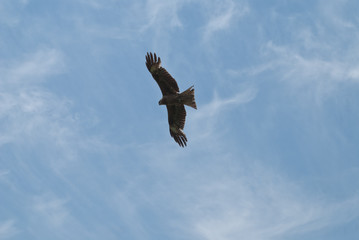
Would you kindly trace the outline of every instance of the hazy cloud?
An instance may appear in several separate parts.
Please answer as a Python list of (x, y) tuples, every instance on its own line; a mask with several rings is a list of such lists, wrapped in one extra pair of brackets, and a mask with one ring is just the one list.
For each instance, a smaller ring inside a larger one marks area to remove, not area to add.
[(9, 239), (15, 235), (18, 231), (15, 226), (15, 221), (11, 219), (4, 222), (0, 222), (0, 239)]
[[(230, 28), (232, 23), (236, 20), (249, 12), (249, 8), (247, 5), (234, 2), (235, 1), (223, 1), (217, 4), (215, 3), (212, 7), (207, 14), (210, 16), (208, 21), (204, 29), (203, 38), (205, 41), (209, 41), (212, 35), (221, 30), (224, 30)], [(220, 7), (217, 6), (220, 5)]]
[[(301, 234), (335, 225), (344, 224), (359, 216), (358, 197), (338, 203), (330, 203), (306, 194), (305, 190), (298, 185), (280, 177), (270, 170), (257, 167), (245, 173), (237, 173), (237, 176), (223, 177), (219, 179), (216, 174), (201, 180), (206, 184), (197, 184), (195, 188), (197, 198), (187, 206), (182, 206), (178, 208), (189, 209), (188, 215), (193, 226), (193, 230), (205, 239), (211, 239), (228, 240), (241, 238), (250, 239), (281, 239), (292, 234)], [(224, 168), (227, 176), (230, 171)]]
[(44, 195), (40, 196), (34, 197), (33, 205), (33, 209), (40, 217), (42, 222), (45, 223), (49, 224), (55, 227), (61, 227), (64, 223), (68, 221), (69, 212), (68, 211), (66, 207), (66, 204), (68, 200), (66, 199), (59, 198), (48, 195)]

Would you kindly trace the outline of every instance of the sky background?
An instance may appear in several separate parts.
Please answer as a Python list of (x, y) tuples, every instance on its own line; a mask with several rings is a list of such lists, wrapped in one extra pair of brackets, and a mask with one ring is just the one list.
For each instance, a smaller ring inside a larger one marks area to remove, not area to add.
[[(357, 240), (359, 235), (359, 3), (355, 0), (272, 0), (47, 0), (0, 0), (0, 239), (56, 239), (207, 240), (321, 240)], [(150, 51), (155, 52), (162, 58), (162, 64), (177, 81), (181, 90), (195, 85), (198, 110), (187, 108), (187, 119), (184, 131), (188, 138), (188, 147), (180, 148), (169, 135), (166, 108), (157, 104), (162, 92), (145, 67), (145, 54)]]

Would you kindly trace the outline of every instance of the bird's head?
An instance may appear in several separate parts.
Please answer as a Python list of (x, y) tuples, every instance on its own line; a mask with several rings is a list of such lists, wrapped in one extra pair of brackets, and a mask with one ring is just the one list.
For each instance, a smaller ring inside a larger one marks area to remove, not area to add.
[(159, 100), (158, 104), (160, 105), (164, 105), (163, 100), (162, 98), (161, 100)]

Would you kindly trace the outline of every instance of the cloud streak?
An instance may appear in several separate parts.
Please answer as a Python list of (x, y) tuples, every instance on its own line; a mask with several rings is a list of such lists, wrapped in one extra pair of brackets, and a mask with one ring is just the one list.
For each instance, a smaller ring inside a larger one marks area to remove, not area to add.
[[(319, 193), (314, 194), (309, 192), (306, 186), (283, 176), (283, 174), (264, 164), (264, 160), (247, 159), (246, 153), (237, 154), (234, 149), (224, 145), (220, 148), (210, 146), (204, 151), (197, 152), (198, 147), (189, 149), (185, 152), (178, 152), (174, 149), (162, 149), (158, 152), (147, 145), (144, 155), (149, 163), (146, 169), (147, 174), (140, 174), (139, 178), (130, 180), (129, 187), (122, 191), (121, 195), (130, 196), (133, 204), (129, 209), (138, 220), (143, 207), (150, 205), (154, 215), (158, 217), (155, 213), (161, 212), (165, 218), (167, 213), (178, 217), (171, 222), (171, 227), (192, 239), (221, 240), (232, 240), (240, 238), (249, 239), (287, 239), (293, 236), (305, 236), (315, 231), (326, 231), (332, 227), (348, 223), (359, 216), (359, 198), (356, 194), (350, 198), (339, 201), (328, 201)], [(223, 137), (217, 136), (217, 146), (223, 141)], [(202, 141), (201, 145), (206, 146), (209, 141)], [(165, 182), (156, 181), (164, 178), (169, 180)], [(191, 158), (191, 162), (183, 161)], [(127, 198), (124, 205), (129, 204)], [(168, 191), (168, 189), (175, 189), (175, 191)], [(117, 204), (122, 205), (122, 200)], [(197, 158), (198, 154), (202, 158)]]
[(40, 196), (34, 197), (33, 206), (33, 211), (40, 216), (46, 223), (51, 225), (55, 227), (61, 227), (66, 222), (68, 222), (67, 217), (68, 219), (69, 213), (66, 207), (66, 202), (67, 204), (68, 200), (59, 198), (55, 198), (50, 196), (44, 195), (45, 196)]
[(18, 231), (15, 226), (15, 221), (11, 219), (4, 222), (0, 222), (0, 239), (9, 239), (15, 235)]
[[(205, 141), (208, 143), (217, 139), (219, 135), (228, 129), (219, 124), (219, 120), (224, 121), (233, 109), (237, 109), (241, 106), (246, 104), (254, 100), (257, 94), (257, 90), (254, 88), (248, 88), (241, 91), (231, 97), (226, 98), (222, 98), (218, 96), (217, 92), (215, 92), (213, 99), (208, 103), (204, 105), (199, 105), (198, 110), (194, 112), (192, 110), (189, 114), (187, 122), (188, 130), (193, 137), (193, 141), (199, 143)], [(217, 145), (216, 141), (212, 144)]]
[(213, 99), (210, 103), (209, 103), (203, 106), (202, 107), (199, 111), (195, 113), (194, 118), (212, 118), (216, 116), (222, 112), (220, 111), (224, 111), (228, 109), (228, 108), (232, 108), (242, 104), (247, 103), (251, 101), (255, 98), (256, 94), (256, 90), (253, 89), (253, 88), (249, 88), (245, 90), (241, 92), (240, 92), (233, 96), (228, 98), (220, 98), (216, 92)]
[(204, 41), (209, 41), (216, 32), (224, 30), (230, 28), (232, 23), (238, 18), (242, 17), (249, 12), (249, 7), (245, 5), (241, 6), (233, 1), (226, 1), (220, 3), (221, 7), (217, 8), (218, 4), (215, 3), (210, 13), (210, 17), (204, 28), (203, 33), (203, 37)]
[[(185, 214), (191, 223), (193, 231), (204, 239), (230, 240), (239, 238), (252, 239), (283, 239), (287, 236), (305, 234), (312, 231), (346, 223), (357, 217), (359, 213), (358, 205), (359, 199), (356, 197), (350, 200), (339, 203), (330, 203), (320, 200), (313, 196), (308, 196), (300, 186), (280, 177), (274, 172), (262, 169), (257, 167), (246, 173), (236, 173), (237, 176), (228, 174), (229, 169), (222, 168), (214, 175), (201, 179), (202, 176), (197, 177), (202, 183), (195, 184), (191, 191), (186, 193), (189, 200), (192, 190), (196, 192), (196, 198), (190, 201), (185, 205), (179, 205), (177, 209), (186, 209)], [(231, 177), (219, 177), (226, 175)]]
[[(14, 63), (13, 66), (9, 66), (5, 69), (0, 69), (1, 72), (7, 84), (19, 84), (23, 85), (27, 84), (27, 81), (38, 81), (50, 75), (61, 73), (64, 69), (64, 62), (63, 57), (60, 51), (53, 49), (42, 49), (27, 57), (19, 63)], [(4, 80), (0, 83), (4, 84)]]
[(56, 125), (56, 119), (67, 107), (67, 102), (58, 98), (40, 86), (42, 81), (52, 75), (57, 74), (62, 70), (64, 65), (62, 55), (56, 50), (51, 49), (47, 50), (41, 50), (27, 57), (24, 61), (17, 62), (10, 66), (0, 68), (0, 74), (4, 76), (0, 84), (3, 88), (0, 91), (0, 116), (3, 120), (3, 132), (1, 139), (2, 145), (6, 142), (18, 141), (27, 137), (31, 137), (42, 132), (40, 127), (48, 126), (50, 131), (52, 125)]

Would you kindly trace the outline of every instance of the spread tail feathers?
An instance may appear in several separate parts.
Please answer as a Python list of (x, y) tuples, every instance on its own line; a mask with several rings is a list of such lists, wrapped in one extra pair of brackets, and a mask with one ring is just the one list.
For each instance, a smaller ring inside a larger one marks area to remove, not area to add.
[(196, 102), (195, 103), (194, 89), (192, 85), (191, 87), (186, 90), (180, 94), (182, 100), (184, 104), (191, 107), (195, 109), (197, 109)]

